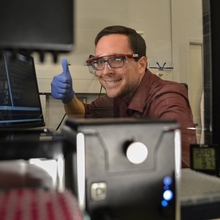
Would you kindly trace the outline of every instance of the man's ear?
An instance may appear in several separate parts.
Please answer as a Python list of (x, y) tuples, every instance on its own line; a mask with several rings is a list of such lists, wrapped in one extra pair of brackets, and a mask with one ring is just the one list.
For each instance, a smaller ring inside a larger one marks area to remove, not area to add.
[(145, 73), (145, 69), (147, 68), (147, 60), (145, 56), (143, 56), (138, 60), (139, 66), (139, 73), (141, 74)]

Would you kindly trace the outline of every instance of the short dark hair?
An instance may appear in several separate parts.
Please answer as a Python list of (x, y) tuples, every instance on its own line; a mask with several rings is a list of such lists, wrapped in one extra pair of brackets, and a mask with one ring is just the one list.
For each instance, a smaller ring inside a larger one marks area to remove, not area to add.
[(145, 41), (141, 35), (139, 34), (133, 29), (123, 26), (116, 25), (114, 26), (110, 26), (106, 27), (98, 33), (95, 39), (95, 46), (97, 46), (98, 41), (104, 36), (106, 36), (112, 34), (122, 34), (128, 36), (129, 45), (134, 54), (138, 54), (140, 56), (137, 58), (135, 58), (136, 61), (140, 59), (143, 56), (147, 57), (146, 56), (146, 45)]

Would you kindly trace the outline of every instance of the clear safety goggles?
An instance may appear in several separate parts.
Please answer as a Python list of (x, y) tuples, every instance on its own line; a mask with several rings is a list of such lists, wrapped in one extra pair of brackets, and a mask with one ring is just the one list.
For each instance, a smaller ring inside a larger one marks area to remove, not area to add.
[(95, 75), (98, 76), (102, 74), (102, 70), (105, 68), (105, 64), (107, 64), (107, 65), (110, 70), (114, 68), (114, 72), (122, 72), (128, 69), (132, 66), (132, 60), (134, 60), (130, 58), (134, 58), (138, 57), (138, 54), (124, 53), (112, 53), (110, 54), (104, 54), (93, 57), (87, 60), (87, 64), (90, 73)]

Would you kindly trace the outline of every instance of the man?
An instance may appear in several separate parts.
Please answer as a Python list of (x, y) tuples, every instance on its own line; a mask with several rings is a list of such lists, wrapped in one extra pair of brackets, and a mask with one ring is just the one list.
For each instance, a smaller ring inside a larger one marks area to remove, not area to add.
[(189, 166), (189, 145), (197, 142), (196, 141), (195, 131), (186, 128), (194, 128), (192, 113), (189, 102), (186, 88), (182, 85), (178, 83), (169, 81), (165, 81), (153, 74), (147, 69), (146, 46), (144, 39), (133, 29), (121, 26), (111, 26), (103, 29), (97, 36), (95, 40), (95, 56), (87, 60), (90, 72), (96, 75), (99, 81), (106, 91), (105, 95), (97, 99), (90, 104), (84, 104), (78, 100), (72, 88), (72, 80), (69, 71), (66, 59), (62, 60), (63, 69), (63, 73), (54, 77), (52, 84), (51, 82), (52, 96), (55, 98), (62, 99), (67, 115), (77, 115), (81, 117), (91, 117), (95, 118), (114, 117), (143, 117), (156, 118), (175, 119), (180, 123), (182, 134), (182, 166), (185, 167)]

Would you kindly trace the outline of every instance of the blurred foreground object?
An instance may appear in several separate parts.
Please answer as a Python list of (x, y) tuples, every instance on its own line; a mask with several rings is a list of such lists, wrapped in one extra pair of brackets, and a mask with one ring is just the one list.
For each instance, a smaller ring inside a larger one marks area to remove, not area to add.
[(80, 209), (86, 211), (92, 220), (144, 220), (148, 219), (153, 220), (179, 220), (179, 205), (177, 193), (178, 178), (180, 177), (181, 157), (181, 145), (179, 125), (176, 121), (138, 118), (105, 118), (78, 119), (69, 117), (66, 121), (66, 126), (62, 126), (62, 133), (69, 141), (69, 143), (75, 143), (76, 148), (69, 160), (74, 178), (72, 180), (72, 190), (78, 201)]
[(80, 211), (74, 196), (67, 190), (63, 192), (51, 191), (47, 191), (40, 189), (13, 189), (5, 192), (1, 191), (0, 194), (0, 220), (22, 220), (26, 219), (43, 220), (82, 220), (83, 216)]
[(74, 0), (40, 0), (36, 1), (20, 0), (18, 1), (14, 0), (0, 1), (0, 28), (1, 32), (0, 39), (0, 50), (11, 50), (14, 52), (22, 50), (28, 51), (30, 52), (35, 51), (39, 52), (41, 61), (44, 62), (44, 52), (51, 52), (54, 56), (54, 61), (56, 62), (59, 53), (69, 52), (73, 49), (74, 43), (73, 26), (74, 24), (73, 17)]

